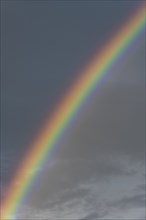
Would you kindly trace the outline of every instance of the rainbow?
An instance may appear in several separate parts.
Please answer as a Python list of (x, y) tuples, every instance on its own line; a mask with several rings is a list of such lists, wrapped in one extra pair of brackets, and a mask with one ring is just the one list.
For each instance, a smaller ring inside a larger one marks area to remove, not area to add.
[[(2, 202), (1, 211), (1, 220), (11, 219), (17, 212), (21, 204), (31, 185), (34, 181), (34, 179), (37, 175), (37, 168), (41, 167), (50, 154), (57, 144), (57, 143), (74, 118), (77, 112), (78, 112), (82, 105), (93, 90), (99, 83), (103, 77), (107, 75), (113, 65), (121, 56), (132, 43), (140, 34), (144, 30), (145, 24), (145, 6), (143, 3), (134, 13), (127, 22), (123, 24), (117, 32), (105, 44), (101, 51), (97, 54), (85, 68), (73, 84), (66, 95), (61, 101), (55, 109), (53, 113), (50, 118), (47, 118), (45, 124), (35, 138), (33, 142), (30, 146), (30, 149), (26, 156), (20, 165), (10, 185), (7, 190), (6, 195)], [(17, 182), (20, 183), (18, 188)]]

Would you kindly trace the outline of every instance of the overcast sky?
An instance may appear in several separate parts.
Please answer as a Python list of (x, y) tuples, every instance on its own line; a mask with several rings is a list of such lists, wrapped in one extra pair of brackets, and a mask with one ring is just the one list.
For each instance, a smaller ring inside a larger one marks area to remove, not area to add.
[[(68, 219), (81, 220), (94, 219), (131, 219), (144, 219), (145, 213), (145, 135), (145, 37), (143, 33), (125, 55), (115, 65), (110, 73), (97, 88), (95, 92), (88, 101), (86, 107), (79, 112), (76, 120), (61, 141), (54, 155), (44, 165), (37, 170), (39, 174), (36, 182), (20, 209), (17, 219), (39, 219), (43, 220)], [(140, 1), (110, 1), (2, 1), (1, 14), (2, 21), (1, 36), (2, 43), (1, 54), (1, 148), (2, 155), (1, 160), (1, 184), (2, 188), (1, 195), (5, 196), (5, 188), (10, 182), (24, 154), (28, 149), (28, 144), (36, 133), (45, 117), (51, 113), (56, 104), (64, 95), (83, 67), (93, 55), (128, 18), (138, 6)]]

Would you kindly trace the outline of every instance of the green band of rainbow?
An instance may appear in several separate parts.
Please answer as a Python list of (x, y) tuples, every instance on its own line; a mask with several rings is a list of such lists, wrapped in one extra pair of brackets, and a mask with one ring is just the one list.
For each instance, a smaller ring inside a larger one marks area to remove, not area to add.
[[(143, 3), (134, 14), (117, 32), (105, 45), (100, 52), (94, 58), (71, 87), (68, 93), (64, 98), (58, 105), (56, 109), (51, 118), (47, 119), (45, 124), (31, 145), (30, 150), (27, 155), (22, 162), (19, 169), (17, 171), (15, 176), (6, 193), (6, 195), (2, 203), (2, 207), (1, 220), (11, 219), (16, 213), (24, 198), (34, 179), (37, 174), (37, 168), (41, 166), (46, 158), (47, 158), (53, 149), (66, 128), (71, 122), (73, 118), (79, 110), (82, 104), (104, 76), (108, 74), (112, 66), (124, 52), (129, 45), (137, 38), (145, 26), (145, 6)], [(19, 182), (19, 186), (16, 184)]]

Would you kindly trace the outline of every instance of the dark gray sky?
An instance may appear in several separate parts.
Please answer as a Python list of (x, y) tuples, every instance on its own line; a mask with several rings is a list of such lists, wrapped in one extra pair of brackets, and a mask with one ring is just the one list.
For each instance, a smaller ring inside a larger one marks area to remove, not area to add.
[[(144, 218), (145, 213), (144, 206), (144, 187), (145, 181), (144, 177), (145, 145), (145, 126), (144, 121), (145, 113), (145, 39), (144, 33), (130, 49), (124, 57), (117, 63), (107, 79), (102, 83), (88, 102), (85, 109), (80, 112), (76, 121), (62, 141), (51, 162), (46, 162), (45, 166), (39, 170), (42, 181), (38, 181), (21, 209), (18, 219), (57, 219), (107, 219), (137, 219)], [(13, 176), (24, 154), (28, 149), (28, 144), (39, 128), (46, 115), (51, 114), (56, 104), (67, 91), (73, 81), (87, 62), (127, 19), (138, 6), (141, 1), (110, 1), (1, 1), (1, 38), (2, 42), (1, 53), (1, 140), (2, 194)]]

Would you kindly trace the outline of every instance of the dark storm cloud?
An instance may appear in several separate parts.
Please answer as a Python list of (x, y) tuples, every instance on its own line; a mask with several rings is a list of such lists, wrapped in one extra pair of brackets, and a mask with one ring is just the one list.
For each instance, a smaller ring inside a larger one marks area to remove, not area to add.
[(2, 1), (2, 30), (1, 34), (2, 42), (2, 72), (1, 76), (2, 82), (2, 106), (1, 110), (2, 116), (2, 135), (3, 139), (2, 148), (4, 148), (6, 153), (13, 149), (14, 154), (18, 156), (16, 160), (12, 160), (13, 169), (17, 166), (27, 148), (29, 142), (35, 134), (46, 114), (52, 111), (55, 104), (63, 95), (67, 88), (84, 65), (88, 59), (103, 43), (123, 21), (138, 4), (137, 2), (98, 2), (66, 3), (68, 2), (36, 2), (32, 1), (28, 2), (18, 2)]
[[(121, 2), (115, 3), (107, 2), (99, 3), (91, 2), (77, 3), (41, 2), (37, 1), (23, 2), (17, 2), (3, 1), (2, 4), (2, 75), (2, 135), (5, 143), (4, 148), (13, 148), (17, 155), (21, 155), (26, 148), (27, 144), (31, 137), (36, 132), (47, 112), (51, 111), (54, 105), (60, 98), (79, 70), (84, 64), (92, 52), (101, 45), (104, 41), (123, 20), (138, 4), (135, 2), (131, 3)], [(102, 11), (104, 7), (104, 14)]]
[[(144, 214), (144, 195), (145, 187), (144, 183), (145, 163), (145, 87), (144, 83), (145, 73), (145, 41), (143, 35), (124, 57), (119, 60), (103, 83), (99, 84), (95, 92), (82, 108), (63, 138), (59, 142), (57, 152), (47, 160), (44, 166), (35, 169), (40, 173), (19, 212), (17, 219), (45, 220), (60, 219), (113, 219), (139, 219)], [(2, 190), (4, 194), (5, 185), (10, 181), (13, 171), (17, 169), (18, 163), (23, 156), (31, 139), (36, 133), (43, 119), (53, 111), (55, 105), (65, 93), (84, 65), (95, 51), (104, 45), (104, 41), (124, 22), (133, 10), (139, 3), (135, 1), (95, 1), (89, 2), (47, 1), (12, 2), (3, 0), (2, 8), (2, 133), (3, 171), (1, 175), (3, 180)], [(29, 173), (36, 170), (28, 170)], [(20, 183), (16, 181), (18, 188)]]

